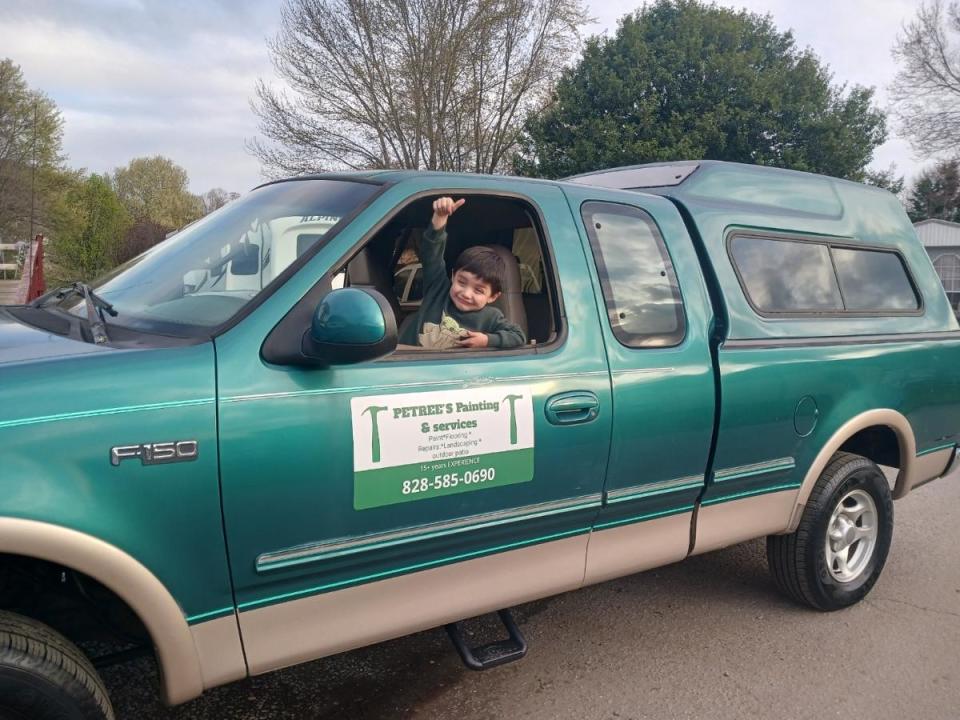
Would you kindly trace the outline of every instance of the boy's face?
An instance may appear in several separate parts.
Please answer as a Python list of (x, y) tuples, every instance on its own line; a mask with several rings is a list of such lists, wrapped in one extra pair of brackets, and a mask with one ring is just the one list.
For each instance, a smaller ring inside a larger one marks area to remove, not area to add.
[(494, 293), (490, 284), (472, 273), (461, 269), (454, 272), (451, 279), (450, 297), (457, 309), (463, 312), (471, 312), (480, 310), (490, 303), (495, 302), (501, 293)]

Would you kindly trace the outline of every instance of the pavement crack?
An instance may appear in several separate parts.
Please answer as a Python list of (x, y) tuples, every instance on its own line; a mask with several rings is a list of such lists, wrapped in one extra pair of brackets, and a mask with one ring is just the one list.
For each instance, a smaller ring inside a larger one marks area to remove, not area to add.
[(906, 601), (890, 598), (879, 597), (875, 600), (890, 602), (911, 607), (928, 612), (960, 618), (960, 613), (929, 607)]

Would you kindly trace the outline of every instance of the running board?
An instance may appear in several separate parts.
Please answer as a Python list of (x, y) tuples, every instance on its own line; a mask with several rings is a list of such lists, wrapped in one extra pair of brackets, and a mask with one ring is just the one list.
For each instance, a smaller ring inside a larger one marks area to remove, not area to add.
[(455, 648), (468, 669), (479, 671), (493, 668), (523, 658), (527, 651), (527, 643), (508, 609), (502, 609), (497, 613), (508, 634), (509, 638), (473, 648), (469, 647), (464, 634), (464, 621), (447, 624), (445, 628)]

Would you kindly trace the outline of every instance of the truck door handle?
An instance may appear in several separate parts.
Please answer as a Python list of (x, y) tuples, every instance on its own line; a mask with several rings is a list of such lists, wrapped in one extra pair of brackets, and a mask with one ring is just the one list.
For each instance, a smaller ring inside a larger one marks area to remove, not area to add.
[(547, 400), (545, 407), (545, 413), (549, 422), (556, 425), (567, 425), (590, 422), (598, 417), (600, 404), (598, 398), (594, 393), (586, 391), (572, 391), (553, 396)]

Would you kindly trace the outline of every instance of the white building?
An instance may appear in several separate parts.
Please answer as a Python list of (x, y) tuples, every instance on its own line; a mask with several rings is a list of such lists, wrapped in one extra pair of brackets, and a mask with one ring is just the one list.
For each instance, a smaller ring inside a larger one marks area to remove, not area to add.
[(940, 277), (951, 303), (955, 309), (960, 309), (960, 224), (938, 219), (930, 219), (916, 223), (915, 228), (920, 240), (927, 250)]

